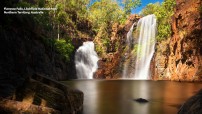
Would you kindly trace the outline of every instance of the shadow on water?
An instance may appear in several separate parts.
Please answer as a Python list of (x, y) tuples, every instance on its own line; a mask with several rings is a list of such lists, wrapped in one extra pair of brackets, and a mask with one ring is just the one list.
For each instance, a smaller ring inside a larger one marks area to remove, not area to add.
[[(156, 81), (134, 80), (72, 80), (64, 82), (64, 83), (72, 87), (80, 90), (84, 92), (84, 107), (83, 114), (172, 114), (176, 113), (183, 102), (190, 97), (202, 87), (202, 83), (177, 82), (165, 81)], [(133, 100), (138, 98), (142, 98), (147, 100), (150, 102), (142, 103), (136, 102)]]

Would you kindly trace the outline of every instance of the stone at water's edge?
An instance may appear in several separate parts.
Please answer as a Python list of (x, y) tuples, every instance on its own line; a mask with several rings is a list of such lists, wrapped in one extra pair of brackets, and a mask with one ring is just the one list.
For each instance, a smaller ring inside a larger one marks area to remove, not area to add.
[[(49, 113), (58, 114), (62, 113), (63, 114), (76, 114), (81, 112), (83, 107), (83, 102), (84, 96), (82, 92), (81, 91), (72, 89), (58, 82), (51, 79), (38, 74), (32, 75), (32, 79), (18, 89), (16, 91), (11, 100), (7, 99), (0, 99), (0, 109), (5, 111), (3, 112), (20, 113), (39, 113), (39, 111), (39, 110), (43, 110), (40, 113), (45, 114)], [(12, 104), (17, 104), (15, 105)]]
[(138, 98), (136, 99), (133, 100), (140, 103), (145, 103), (149, 102), (149, 101), (143, 98)]
[(25, 114), (23, 113), (32, 114), (34, 113), (35, 114), (61, 114), (61, 112), (52, 108), (45, 107), (31, 104), (32, 105), (25, 103), (27, 102), (22, 102), (11, 100), (5, 99), (1, 99), (0, 97), (0, 114), (14, 114), (12, 113), (17, 114), (15, 113), (20, 114)]
[(172, 30), (173, 34), (171, 38), (166, 41), (160, 43), (157, 47), (157, 51), (155, 57), (155, 66), (153, 66), (154, 75), (154, 79), (166, 79), (186, 81), (201, 81), (202, 79), (202, 31), (202, 23), (201, 16), (202, 18), (202, 13), (200, 9), (202, 5), (202, 1), (200, 0), (186, 0), (188, 1), (180, 0), (176, 0), (176, 5), (172, 23)]
[(202, 88), (198, 93), (190, 98), (183, 104), (178, 112), (178, 114), (202, 114), (202, 104), (201, 106), (202, 102)]

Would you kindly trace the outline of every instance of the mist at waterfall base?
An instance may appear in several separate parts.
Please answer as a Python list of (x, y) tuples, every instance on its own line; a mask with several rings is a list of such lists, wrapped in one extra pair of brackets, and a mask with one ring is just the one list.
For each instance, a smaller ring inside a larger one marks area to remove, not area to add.
[(156, 19), (155, 15), (152, 14), (144, 17), (139, 20), (137, 24), (136, 31), (135, 31), (137, 35), (135, 36), (139, 39), (136, 40), (133, 36), (133, 30), (136, 23), (133, 24), (130, 30), (127, 34), (127, 40), (128, 50), (127, 55), (131, 57), (130, 58), (129, 60), (125, 62), (123, 72), (123, 78), (130, 78), (140, 80), (145, 80), (150, 79), (150, 63), (154, 53), (155, 49), (154, 50), (155, 46), (156, 28)]
[(94, 43), (89, 41), (85, 42), (84, 41), (83, 45), (78, 48), (75, 54), (75, 60), (76, 70), (76, 74), (78, 79), (93, 79), (93, 74), (97, 69), (98, 67), (97, 62), (99, 59), (97, 54), (94, 49)]

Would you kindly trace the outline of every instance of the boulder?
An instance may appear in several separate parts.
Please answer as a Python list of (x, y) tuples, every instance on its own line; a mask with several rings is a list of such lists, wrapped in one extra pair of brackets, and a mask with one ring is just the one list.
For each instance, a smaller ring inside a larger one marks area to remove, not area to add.
[(190, 98), (183, 104), (178, 112), (178, 114), (202, 114), (202, 104), (201, 106), (202, 102), (202, 88), (198, 93)]
[[(82, 92), (78, 90), (72, 89), (65, 85), (54, 80), (39, 74), (34, 74), (29, 80), (16, 90), (12, 97), (1, 98), (0, 103), (0, 110), (1, 108), (4, 112), (21, 113), (37, 113), (35, 114), (42, 113), (53, 113), (72, 114), (76, 114), (81, 112), (83, 107), (83, 102), (84, 96)], [(40, 113), (39, 110), (43, 110)]]

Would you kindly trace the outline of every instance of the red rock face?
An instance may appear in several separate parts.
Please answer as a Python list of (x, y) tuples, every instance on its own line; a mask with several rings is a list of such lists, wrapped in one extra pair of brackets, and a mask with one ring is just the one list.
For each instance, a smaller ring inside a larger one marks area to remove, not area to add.
[[(124, 46), (126, 39), (126, 35), (127, 33), (130, 29), (133, 23), (138, 21), (140, 18), (138, 15), (134, 14), (135, 15), (131, 15), (126, 22), (125, 25), (119, 25), (116, 23), (113, 24), (112, 29), (110, 41), (108, 52), (106, 55), (102, 56), (100, 60), (98, 62), (98, 66), (99, 66), (98, 70), (94, 73), (94, 78), (101, 79), (113, 79), (120, 78), (122, 69), (121, 62), (122, 57), (123, 53)], [(115, 43), (118, 43), (118, 47), (114, 46), (117, 44)], [(98, 42), (99, 45), (99, 41), (95, 40), (93, 41)], [(119, 49), (114, 49), (117, 48)]]
[(98, 65), (99, 67), (95, 74), (94, 73), (94, 78), (99, 79), (115, 79), (120, 77), (119, 70), (118, 71), (119, 66), (119, 62), (121, 58), (120, 53), (118, 52), (114, 52), (116, 53), (109, 53), (104, 57), (98, 61)]
[(155, 75), (162, 75), (162, 78), (163, 77), (167, 77), (172, 80), (193, 81), (198, 80), (202, 80), (202, 12), (201, 10), (202, 4), (201, 0), (176, 0), (177, 5), (176, 3), (175, 13), (173, 17), (172, 26), (173, 35), (172, 36), (168, 44), (169, 44), (169, 54), (167, 55), (161, 55), (165, 58), (164, 59), (162, 58), (156, 61), (157, 62), (163, 65), (163, 69), (157, 68), (154, 70), (157, 71), (161, 70), (161, 74), (158, 73), (160, 72), (155, 72)]
[(139, 15), (135, 14), (134, 15), (130, 15), (125, 24), (124, 29), (126, 32), (127, 33), (130, 29), (134, 22), (137, 22), (141, 17)]

